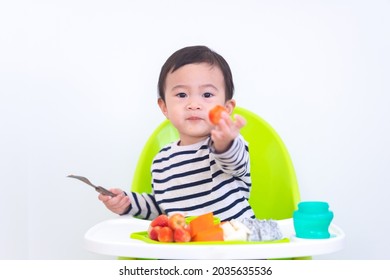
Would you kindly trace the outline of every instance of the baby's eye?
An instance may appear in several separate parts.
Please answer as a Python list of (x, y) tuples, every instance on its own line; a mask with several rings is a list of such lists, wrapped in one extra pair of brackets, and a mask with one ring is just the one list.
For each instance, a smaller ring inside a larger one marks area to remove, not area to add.
[(209, 98), (213, 96), (213, 94), (209, 92), (207, 92), (202, 95), (206, 98)]
[(186, 93), (182, 92), (175, 95), (180, 98), (184, 98), (188, 95)]

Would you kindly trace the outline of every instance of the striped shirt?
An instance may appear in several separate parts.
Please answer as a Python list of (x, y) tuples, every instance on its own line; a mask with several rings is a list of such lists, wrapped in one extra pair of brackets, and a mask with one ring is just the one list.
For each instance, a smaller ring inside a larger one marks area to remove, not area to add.
[(152, 166), (152, 194), (131, 192), (130, 196), (131, 204), (129, 214), (146, 219), (152, 219), (163, 213), (168, 215), (179, 212), (187, 216), (195, 216), (206, 213), (211, 212), (223, 221), (248, 217), (254, 218), (254, 214), (248, 202), (249, 194), (251, 185), (248, 147), (242, 136), (238, 136), (233, 142), (228, 151), (220, 154), (214, 153), (210, 138), (196, 144), (184, 146), (177, 145), (179, 142), (172, 143), (161, 149), (154, 159)]

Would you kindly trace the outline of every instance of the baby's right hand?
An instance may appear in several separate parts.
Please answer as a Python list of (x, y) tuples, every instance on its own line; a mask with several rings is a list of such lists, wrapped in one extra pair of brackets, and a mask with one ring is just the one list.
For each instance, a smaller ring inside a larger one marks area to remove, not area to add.
[(109, 190), (118, 196), (113, 197), (101, 194), (99, 194), (98, 199), (102, 201), (107, 208), (111, 211), (119, 215), (125, 213), (128, 208), (130, 205), (130, 198), (120, 189), (111, 189)]

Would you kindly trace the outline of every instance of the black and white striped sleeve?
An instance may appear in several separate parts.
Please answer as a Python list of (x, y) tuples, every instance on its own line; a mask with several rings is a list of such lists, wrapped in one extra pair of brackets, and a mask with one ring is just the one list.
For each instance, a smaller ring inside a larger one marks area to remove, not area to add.
[(144, 219), (152, 220), (153, 219), (164, 212), (160, 209), (157, 203), (153, 194), (146, 193), (142, 193), (130, 192), (128, 196), (130, 197), (131, 205), (130, 203), (130, 208), (128, 212), (130, 215)]
[(247, 144), (241, 135), (240, 135), (234, 139), (232, 144), (230, 148), (226, 152), (218, 154), (214, 152), (215, 158), (217, 163), (223, 171), (232, 175), (232, 176), (239, 177), (248, 176), (246, 175), (250, 173), (249, 152), (248, 146)]

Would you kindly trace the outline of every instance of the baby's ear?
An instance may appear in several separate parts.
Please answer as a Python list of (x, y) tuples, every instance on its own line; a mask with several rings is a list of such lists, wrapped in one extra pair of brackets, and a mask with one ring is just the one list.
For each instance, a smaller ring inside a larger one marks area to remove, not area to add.
[(164, 114), (166, 118), (168, 118), (168, 114), (167, 107), (164, 100), (160, 98), (158, 100), (158, 104), (162, 113)]
[(233, 99), (231, 99), (225, 102), (225, 108), (226, 108), (229, 115), (231, 115), (233, 111), (236, 106), (236, 101)]

